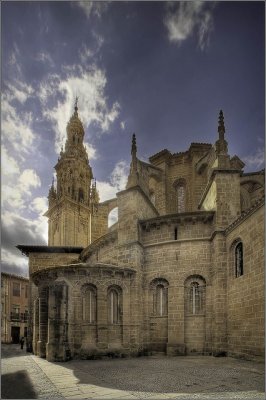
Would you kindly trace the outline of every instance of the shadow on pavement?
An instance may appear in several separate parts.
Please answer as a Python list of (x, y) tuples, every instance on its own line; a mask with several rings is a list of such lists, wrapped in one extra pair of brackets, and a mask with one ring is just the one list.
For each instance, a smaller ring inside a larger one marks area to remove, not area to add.
[(165, 358), (154, 360), (144, 357), (140, 359), (95, 360), (91, 361), (87, 360), (74, 360), (64, 363), (60, 363), (60, 365), (72, 370), (75, 377), (79, 379), (79, 384), (88, 384), (106, 388), (140, 392), (159, 393), (211, 393), (235, 392), (255, 390), (264, 392), (264, 384), (263, 373), (253, 370), (243, 363), (235, 361), (237, 360), (220, 362), (212, 358), (200, 360), (186, 358), (179, 362), (177, 359)]
[(32, 386), (32, 384), (28, 376), (28, 372), (23, 370), (16, 372), (2, 375), (1, 380), (1, 399), (34, 399), (38, 397)]

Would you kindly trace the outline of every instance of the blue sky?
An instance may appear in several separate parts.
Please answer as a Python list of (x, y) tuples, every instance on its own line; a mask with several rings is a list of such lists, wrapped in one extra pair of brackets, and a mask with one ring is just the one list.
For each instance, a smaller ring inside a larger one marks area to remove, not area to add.
[(27, 275), (27, 259), (15, 248), (15, 244), (47, 244), (47, 219), (41, 215), (47, 210), (47, 197), (59, 151), (66, 138), (66, 125), (73, 111), (75, 95), (79, 97), (79, 114), (85, 129), (85, 141), (102, 201), (112, 197), (125, 186), (130, 160), (131, 133), (136, 133), (139, 158), (144, 160), (166, 147), (173, 153), (187, 150), (191, 142), (215, 143), (219, 110), (224, 109), (226, 136), (231, 156), (236, 154), (246, 163), (245, 172), (264, 169), (264, 150), (265, 110), (264, 95), (265, 47), (264, 36), (265, 2), (152, 2), (45, 2), (6, 1), (1, 3), (2, 19), (2, 253), (3, 270)]

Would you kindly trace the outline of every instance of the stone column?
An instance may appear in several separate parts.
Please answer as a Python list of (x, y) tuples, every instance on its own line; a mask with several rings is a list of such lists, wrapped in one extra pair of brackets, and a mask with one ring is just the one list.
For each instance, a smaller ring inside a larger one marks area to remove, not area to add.
[(36, 354), (37, 354), (37, 345), (39, 338), (39, 299), (38, 297), (35, 301), (34, 299), (33, 314), (33, 353)]
[(48, 361), (54, 361), (54, 358), (56, 346), (55, 332), (56, 314), (55, 294), (54, 291), (55, 290), (54, 286), (50, 286), (52, 287), (49, 287), (48, 310), (48, 337), (46, 347), (46, 357)]
[(107, 313), (107, 288), (105, 288), (99, 287), (98, 291), (97, 300), (97, 347), (100, 349), (106, 349), (108, 346), (108, 334)]
[(167, 351), (167, 355), (185, 355), (184, 332), (184, 287), (169, 286), (168, 291), (168, 336)]
[(48, 291), (46, 287), (44, 288), (40, 287), (42, 288), (39, 288), (39, 338), (37, 346), (37, 355), (44, 358), (46, 357), (46, 346), (47, 339), (48, 317), (48, 310), (47, 297)]

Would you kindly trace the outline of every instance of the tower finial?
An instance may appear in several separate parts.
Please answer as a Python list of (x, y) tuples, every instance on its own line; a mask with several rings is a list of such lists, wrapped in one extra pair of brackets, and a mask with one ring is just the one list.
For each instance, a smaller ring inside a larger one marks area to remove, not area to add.
[(136, 140), (136, 136), (134, 132), (132, 138), (132, 142), (131, 153), (133, 157), (133, 155), (136, 156), (137, 151)]
[(218, 130), (219, 136), (219, 140), (224, 140), (224, 135), (225, 131), (224, 120), (223, 112), (224, 111), (220, 110), (219, 117)]
[(78, 110), (78, 105), (77, 107), (78, 103), (78, 98), (76, 95), (75, 101), (75, 105), (74, 109), (75, 107), (75, 112), (79, 111)]

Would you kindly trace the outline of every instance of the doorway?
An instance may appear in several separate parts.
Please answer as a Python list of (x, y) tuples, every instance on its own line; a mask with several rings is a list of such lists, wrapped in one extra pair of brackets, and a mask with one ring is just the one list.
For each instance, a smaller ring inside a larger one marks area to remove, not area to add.
[(11, 330), (12, 343), (17, 343), (15, 344), (19, 343), (20, 339), (20, 327), (17, 327), (13, 326), (12, 325)]

